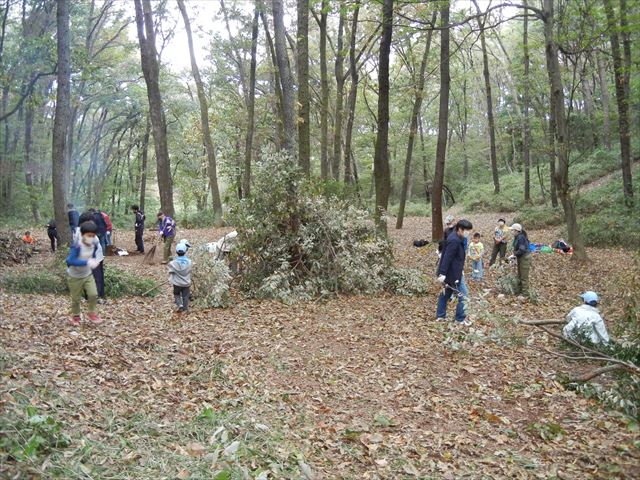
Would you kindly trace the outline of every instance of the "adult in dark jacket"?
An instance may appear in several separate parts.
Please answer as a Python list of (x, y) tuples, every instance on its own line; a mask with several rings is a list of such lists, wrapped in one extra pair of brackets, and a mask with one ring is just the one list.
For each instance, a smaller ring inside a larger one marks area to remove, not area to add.
[(99, 210), (92, 209), (88, 210), (93, 214), (93, 220), (96, 225), (97, 229), (96, 234), (99, 240), (104, 254), (106, 255), (107, 239), (107, 234), (108, 228), (107, 223), (104, 218), (102, 212)]
[(78, 218), (80, 217), (79, 213), (72, 203), (67, 204), (68, 214), (68, 220), (71, 233), (71, 237), (73, 238), (80, 223)]
[(518, 283), (516, 294), (521, 294), (527, 296), (530, 294), (529, 287), (529, 276), (532, 260), (532, 256), (530, 252), (528, 237), (521, 224), (515, 223), (510, 227), (510, 229), (514, 237), (512, 245), (514, 254), (509, 257), (510, 260), (517, 259)]
[[(437, 310), (437, 318), (440, 322), (446, 319), (447, 304), (456, 290), (465, 293), (461, 286), (463, 283), (463, 272), (466, 254), (465, 247), (465, 240), (471, 233), (473, 226), (468, 220), (460, 220), (453, 231), (449, 234), (444, 247), (443, 254), (438, 269), (438, 281), (443, 284), (444, 288), (438, 299)], [(458, 303), (456, 309), (455, 319), (458, 323), (467, 324), (464, 300), (464, 295), (458, 297)]]
[(145, 217), (144, 213), (140, 209), (138, 205), (132, 205), (131, 209), (135, 216), (134, 228), (135, 230), (135, 242), (137, 249), (136, 251), (140, 253), (144, 253), (144, 243), (143, 238)]
[(55, 253), (58, 240), (57, 226), (56, 222), (52, 218), (47, 225), (47, 234), (50, 240), (51, 244), (51, 251)]

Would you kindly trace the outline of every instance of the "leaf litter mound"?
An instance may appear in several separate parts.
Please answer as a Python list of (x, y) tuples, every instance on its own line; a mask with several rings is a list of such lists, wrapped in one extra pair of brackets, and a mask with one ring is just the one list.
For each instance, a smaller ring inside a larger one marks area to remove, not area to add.
[[(102, 326), (67, 327), (68, 298), (46, 295), (17, 295), (0, 292), (3, 319), (0, 326), (2, 377), (0, 391), (3, 436), (13, 427), (31, 422), (29, 405), (43, 418), (52, 417), (70, 444), (16, 462), (6, 442), (1, 444), (0, 476), (79, 478), (462, 478), (632, 478), (640, 476), (637, 426), (621, 415), (562, 387), (556, 374), (583, 368), (551, 357), (541, 349), (556, 341), (515, 323), (514, 319), (558, 318), (576, 304), (577, 294), (588, 288), (602, 293), (605, 317), (610, 321), (622, 315), (620, 280), (632, 267), (629, 251), (589, 249), (591, 263), (579, 266), (559, 254), (536, 256), (531, 281), (540, 299), (536, 305), (488, 291), (495, 283), (495, 272), (487, 272), (485, 286), (471, 285), (474, 325), (466, 330), (434, 321), (437, 286), (424, 296), (342, 296), (323, 302), (307, 302), (288, 306), (274, 301), (238, 300), (229, 309), (195, 310), (185, 316), (174, 315), (168, 286), (156, 299), (131, 298), (112, 300), (101, 308)], [(430, 220), (411, 217), (400, 232), (391, 229), (399, 265), (416, 266), (431, 276), (435, 268), (435, 247), (414, 248), (411, 240), (430, 236)], [(141, 256), (107, 259), (123, 269), (164, 281), (164, 267), (143, 265)], [(495, 215), (475, 215), (470, 217), (488, 245)], [(190, 240), (214, 241), (228, 230), (183, 231)], [(530, 231), (532, 241), (553, 241), (554, 231)], [(46, 262), (46, 253), (32, 260)]]

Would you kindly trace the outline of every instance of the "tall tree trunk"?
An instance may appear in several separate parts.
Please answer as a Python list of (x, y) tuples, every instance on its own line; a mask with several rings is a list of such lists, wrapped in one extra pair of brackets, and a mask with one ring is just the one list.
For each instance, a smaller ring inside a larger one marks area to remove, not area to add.
[(589, 121), (589, 139), (591, 143), (591, 149), (596, 148), (598, 144), (598, 137), (596, 129), (596, 126), (593, 97), (593, 92), (591, 82), (591, 75), (587, 72), (588, 60), (586, 57), (580, 72), (580, 86), (584, 104), (584, 111)]
[(349, 50), (349, 68), (351, 80), (351, 84), (348, 99), (348, 112), (345, 136), (345, 152), (344, 156), (345, 160), (344, 179), (345, 183), (349, 184), (354, 182), (355, 178), (355, 162), (353, 158), (352, 145), (352, 137), (357, 97), (357, 93), (359, 78), (356, 55), (356, 48), (357, 30), (360, 5), (360, 0), (356, 0), (353, 8), (350, 45)]
[(388, 149), (389, 119), (389, 58), (392, 39), (393, 17), (393, 0), (383, 0), (382, 13), (382, 30), (379, 55), (378, 106), (378, 127), (375, 147), (374, 168), (376, 205), (375, 218), (380, 230), (386, 233), (386, 224), (381, 216), (387, 211), (390, 191), (389, 154)]
[(321, 90), (321, 136), (320, 140), (321, 146), (321, 156), (320, 161), (321, 179), (326, 180), (329, 175), (328, 140), (329, 83), (328, 79), (327, 56), (327, 20), (329, 5), (329, 0), (322, 0), (321, 6), (320, 27), (320, 56)]
[(287, 53), (284, 20), (283, 0), (272, 0), (273, 15), (274, 23), (274, 40), (277, 63), (279, 73), (282, 87), (282, 101), (285, 149), (290, 155), (293, 160), (297, 155), (296, 142), (295, 107), (294, 86)]
[(449, 57), (450, 49), (449, 13), (450, 9), (449, 2), (443, 2), (441, 8), (441, 27), (440, 71), (441, 83), (440, 90), (438, 134), (436, 152), (436, 161), (431, 198), (432, 222), (432, 239), (436, 240), (442, 238), (443, 234), (442, 213), (442, 199), (444, 180), (444, 173), (447, 138), (450, 79)]
[(331, 161), (333, 179), (338, 181), (340, 177), (340, 172), (342, 148), (343, 101), (345, 77), (343, 65), (344, 65), (344, 45), (343, 41), (344, 31), (344, 26), (346, 19), (344, 2), (340, 1), (340, 11), (338, 28), (337, 47), (334, 70), (336, 81), (336, 98), (334, 116), (335, 120), (334, 124), (333, 147), (333, 153)]
[(27, 105), (25, 115), (24, 151), (25, 182), (29, 196), (32, 215), (35, 222), (40, 222), (40, 215), (36, 182), (37, 163), (33, 162), (31, 157), (32, 137), (32, 130), (34, 111), (31, 99), (27, 99)]
[[(492, 91), (490, 79), (489, 66), (485, 34), (485, 24), (487, 19), (486, 15), (481, 21), (479, 16), (477, 19), (480, 30), (480, 37), (483, 61), (483, 73), (485, 88), (487, 108), (487, 113), (490, 147), (490, 157), (493, 181), (494, 185), (494, 193), (497, 194), (500, 192), (500, 188), (497, 164), (497, 159), (495, 133), (495, 123), (493, 110)], [(476, 0), (473, 0), (478, 16), (481, 12)]]
[(211, 135), (208, 113), (208, 104), (203, 83), (200, 75), (195, 56), (191, 28), (190, 23), (184, 2), (184, 0), (177, 0), (180, 11), (182, 15), (187, 35), (192, 73), (196, 86), (199, 103), (203, 140), (206, 151), (209, 179), (212, 196), (212, 203), (214, 214), (214, 223), (219, 226), (223, 215), (217, 176), (217, 168), (214, 145)]
[(147, 93), (149, 104), (149, 110), (154, 140), (161, 208), (164, 213), (170, 216), (174, 215), (173, 192), (173, 186), (170, 161), (167, 144), (167, 134), (166, 122), (159, 85), (159, 64), (155, 41), (155, 28), (150, 0), (134, 0), (136, 16), (136, 21), (141, 57), (141, 64), (147, 88)]
[[(404, 215), (411, 175), (411, 166), (414, 143), (418, 128), (418, 118), (420, 114), (424, 91), (426, 69), (432, 40), (433, 30), (429, 30), (427, 34), (427, 39), (421, 62), (420, 70), (416, 86), (414, 103), (411, 118), (410, 129), (406, 154), (402, 187), (399, 207), (396, 224), (396, 229), (402, 229), (403, 223)], [(431, 24), (435, 24), (437, 17), (437, 12), (433, 12)]]
[(528, 42), (528, 19), (527, 0), (523, 1), (525, 6), (524, 16), (523, 39), (524, 75), (523, 96), (523, 146), (524, 180), (524, 200), (525, 204), (531, 203), (530, 186), (530, 130), (529, 111), (530, 105), (529, 78), (530, 62)]
[(554, 25), (554, 9), (553, 0), (544, 0), (544, 20), (545, 54), (547, 66), (547, 71), (551, 88), (550, 109), (554, 114), (555, 120), (555, 135), (557, 150), (558, 167), (555, 173), (555, 180), (559, 197), (562, 204), (570, 242), (574, 249), (574, 259), (581, 261), (587, 258), (576, 215), (575, 200), (571, 195), (569, 180), (569, 149), (568, 128), (565, 110), (565, 102), (558, 55), (558, 50), (553, 31)]
[(245, 146), (245, 153), (243, 175), (243, 183), (242, 181), (244, 196), (250, 196), (253, 141), (255, 126), (255, 97), (257, 56), (258, 31), (259, 9), (256, 4), (252, 26), (252, 36), (251, 53), (248, 97), (247, 112), (248, 123)]
[[(620, 141), (622, 173), (623, 179), (623, 190), (625, 199), (625, 203), (630, 207), (633, 203), (633, 193), (631, 163), (630, 126), (629, 105), (628, 66), (626, 64), (626, 57), (624, 64), (620, 48), (620, 44), (618, 32), (619, 27), (616, 20), (615, 13), (613, 9), (612, 0), (604, 0), (605, 9), (609, 31), (614, 67), (616, 96), (618, 111), (619, 137)], [(621, 22), (623, 28), (626, 23), (626, 16), (625, 12), (621, 10), (621, 17), (625, 19)], [(624, 0), (621, 0), (621, 9), (624, 5)], [(627, 48), (626, 41), (624, 47)]]
[(298, 85), (298, 161), (300, 166), (308, 177), (310, 174), (310, 104), (309, 81), (309, 61), (308, 32), (309, 0), (297, 0), (297, 42), (296, 42)]
[(611, 138), (610, 100), (607, 78), (607, 74), (601, 52), (595, 52), (598, 72), (598, 77), (601, 93), (601, 99), (603, 118), (603, 140), (606, 147), (609, 151), (612, 147)]
[(146, 122), (145, 131), (142, 142), (142, 159), (140, 181), (140, 188), (139, 207), (143, 212), (145, 208), (146, 188), (147, 178), (148, 152), (149, 140), (151, 127), (149, 118), (147, 116)]
[(280, 78), (280, 74), (278, 70), (276, 53), (272, 38), (269, 29), (268, 21), (262, 6), (262, 2), (257, 2), (256, 4), (260, 10), (260, 17), (262, 21), (269, 50), (273, 71), (273, 78), (269, 85), (274, 89), (276, 101), (275, 104), (276, 121), (274, 131), (275, 129), (274, 135), (276, 148), (279, 150), (284, 142), (284, 127), (283, 120), (284, 116), (283, 109), (283, 101), (282, 86)]
[[(61, 226), (68, 225), (66, 206), (66, 194), (64, 186), (65, 172), (67, 165), (65, 158), (67, 134), (70, 116), (70, 78), (71, 74), (70, 59), (70, 15), (69, 10), (70, 4), (69, 0), (58, 0), (56, 4), (57, 8), (56, 16), (57, 22), (57, 84), (56, 105), (52, 141), (52, 170), (53, 192), (53, 204), (56, 223)], [(62, 243), (70, 241), (70, 232), (65, 228), (59, 228), (59, 239)]]

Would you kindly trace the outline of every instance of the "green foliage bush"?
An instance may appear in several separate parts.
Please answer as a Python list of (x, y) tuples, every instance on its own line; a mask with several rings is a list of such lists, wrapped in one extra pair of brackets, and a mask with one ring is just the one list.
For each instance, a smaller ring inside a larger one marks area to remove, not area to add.
[[(412, 202), (407, 202), (405, 206), (405, 217), (431, 217), (431, 204), (427, 202), (423, 199), (422, 201)], [(398, 214), (399, 204), (395, 204), (397, 205), (392, 205), (389, 209), (389, 213), (395, 216)]]
[(231, 222), (239, 231), (236, 255), (242, 255), (242, 275), (240, 285), (249, 294), (258, 297), (276, 298), (287, 303), (300, 299), (309, 299), (336, 293), (374, 293), (386, 290), (401, 293), (415, 293), (424, 290), (424, 283), (416, 272), (400, 271), (394, 266), (391, 245), (387, 237), (379, 233), (369, 213), (354, 206), (355, 201), (335, 196), (308, 182), (290, 159), (281, 154), (265, 153), (255, 169), (253, 196), (239, 202), (231, 210)]
[(193, 276), (193, 292), (195, 300), (195, 304), (206, 307), (226, 307), (230, 302), (229, 291), (231, 278), (231, 272), (225, 260), (215, 258), (215, 256), (205, 251), (200, 250), (193, 253), (192, 258), (194, 263)]
[[(59, 259), (54, 262), (54, 266), (51, 270), (35, 269), (13, 272), (8, 272), (0, 276), (0, 286), (9, 292), (31, 294), (66, 294), (68, 290), (65, 274)], [(154, 296), (158, 290), (152, 290), (156, 284), (154, 280), (137, 276), (113, 266), (105, 265), (105, 289), (107, 296), (113, 298), (131, 295), (132, 296)]]

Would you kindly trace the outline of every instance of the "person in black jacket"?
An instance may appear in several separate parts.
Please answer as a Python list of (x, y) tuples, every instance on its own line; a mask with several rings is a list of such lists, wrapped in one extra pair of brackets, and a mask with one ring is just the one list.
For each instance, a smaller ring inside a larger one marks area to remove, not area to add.
[(135, 216), (135, 221), (134, 225), (135, 231), (135, 242), (137, 249), (136, 251), (140, 253), (144, 253), (144, 245), (143, 238), (145, 217), (144, 213), (140, 209), (138, 205), (132, 205), (131, 209)]
[(55, 253), (58, 240), (57, 226), (55, 220), (50, 220), (46, 227), (47, 227), (47, 234), (50, 240), (51, 244), (51, 250), (54, 254)]
[(515, 293), (527, 296), (530, 294), (529, 287), (529, 276), (532, 260), (532, 256), (530, 252), (528, 237), (521, 224), (515, 223), (509, 228), (514, 236), (514, 238), (512, 245), (513, 249), (513, 253), (509, 258), (509, 260), (517, 259), (518, 283), (517, 291)]
[[(466, 254), (465, 247), (465, 239), (468, 238), (473, 228), (471, 222), (463, 219), (458, 222), (447, 238), (440, 263), (438, 269), (438, 281), (443, 284), (444, 289), (438, 298), (437, 311), (437, 321), (444, 321), (446, 318), (447, 304), (454, 293), (460, 292), (464, 293), (465, 289), (462, 287), (463, 281), (463, 272)], [(459, 295), (456, 309), (455, 320), (460, 324), (468, 325), (465, 312), (464, 297)]]

